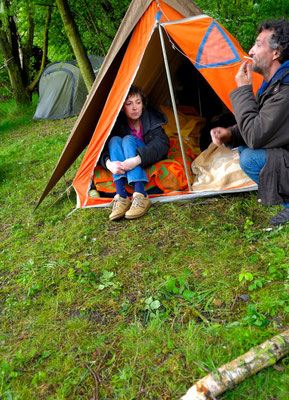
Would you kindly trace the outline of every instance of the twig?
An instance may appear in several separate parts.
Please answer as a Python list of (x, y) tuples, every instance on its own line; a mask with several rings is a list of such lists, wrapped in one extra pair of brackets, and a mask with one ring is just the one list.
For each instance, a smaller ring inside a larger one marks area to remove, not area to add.
[(12, 60), (14, 58), (12, 57), (7, 60), (5, 60), (5, 64), (1, 67), (0, 66), (0, 70), (8, 66), (8, 62)]
[(193, 311), (201, 320), (209, 325), (210, 325), (210, 324), (209, 320), (200, 313), (196, 308), (192, 307), (191, 307)]
[(237, 297), (236, 295), (231, 306), (230, 307), (230, 313), (232, 311), (238, 299), (238, 295)]
[(142, 374), (140, 383), (138, 392), (137, 397), (138, 400), (139, 398), (139, 397), (143, 391), (142, 387), (143, 383), (144, 380), (146, 375), (146, 371), (144, 369)]
[(117, 339), (116, 337), (110, 346), (106, 351), (99, 364), (98, 365), (97, 370), (95, 371), (99, 372), (100, 370), (100, 366), (101, 368), (102, 363), (107, 356), (108, 353), (113, 346)]
[(91, 368), (88, 364), (84, 363), (84, 365), (89, 371), (92, 375), (94, 379), (95, 383), (95, 389), (94, 400), (98, 400), (99, 398), (99, 378), (96, 374)]
[(94, 400), (98, 400), (99, 398), (99, 386), (101, 382), (101, 377), (100, 379), (99, 373), (101, 369), (103, 361), (104, 361), (108, 354), (108, 353), (116, 341), (118, 339), (115, 339), (110, 346), (106, 351), (104, 355), (100, 361), (96, 369), (96, 372), (94, 372), (90, 366), (88, 364), (84, 363), (84, 365), (89, 371), (93, 377), (95, 382), (95, 389)]
[(199, 363), (195, 361), (193, 361), (193, 364), (197, 365), (199, 367), (206, 372), (208, 373), (212, 372), (210, 370)]

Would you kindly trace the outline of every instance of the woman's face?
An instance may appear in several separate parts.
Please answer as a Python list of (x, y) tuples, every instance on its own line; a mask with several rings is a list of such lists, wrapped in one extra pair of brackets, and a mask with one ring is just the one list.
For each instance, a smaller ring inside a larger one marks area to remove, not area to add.
[(136, 95), (132, 95), (127, 98), (124, 104), (123, 109), (128, 119), (134, 121), (138, 120), (141, 117), (143, 109), (143, 104), (141, 96), (138, 94), (134, 94)]

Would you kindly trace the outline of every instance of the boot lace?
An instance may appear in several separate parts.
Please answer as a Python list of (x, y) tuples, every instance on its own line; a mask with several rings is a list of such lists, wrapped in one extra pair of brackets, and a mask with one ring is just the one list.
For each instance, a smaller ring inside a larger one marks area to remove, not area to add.
[(138, 207), (145, 208), (144, 204), (141, 198), (137, 197), (134, 197), (131, 207), (132, 208), (136, 208)]

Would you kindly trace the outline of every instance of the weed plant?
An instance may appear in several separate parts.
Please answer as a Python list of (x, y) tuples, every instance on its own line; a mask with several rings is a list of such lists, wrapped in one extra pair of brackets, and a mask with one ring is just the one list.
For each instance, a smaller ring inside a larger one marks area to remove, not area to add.
[[(1, 159), (0, 163), (1, 191), (1, 245), (0, 283), (1, 319), (0, 398), (4, 400), (72, 399), (115, 399), (119, 400), (146, 399), (178, 399), (196, 381), (212, 370), (233, 359), (289, 326), (289, 276), (288, 227), (269, 229), (268, 220), (280, 207), (265, 208), (256, 204), (256, 192), (200, 199), (190, 202), (155, 204), (143, 218), (133, 221), (122, 220), (112, 223), (108, 219), (109, 209), (93, 209), (79, 210), (68, 216), (75, 206), (76, 200), (73, 190), (65, 192), (72, 182), (80, 162), (81, 157), (64, 176), (39, 208), (33, 212), (55, 166), (76, 118), (54, 121), (32, 121), (33, 109), (17, 113), (10, 103), (0, 103)], [(276, 367), (268, 368), (223, 395), (223, 399), (253, 400), (288, 399), (289, 387), (289, 359), (287, 355)]]

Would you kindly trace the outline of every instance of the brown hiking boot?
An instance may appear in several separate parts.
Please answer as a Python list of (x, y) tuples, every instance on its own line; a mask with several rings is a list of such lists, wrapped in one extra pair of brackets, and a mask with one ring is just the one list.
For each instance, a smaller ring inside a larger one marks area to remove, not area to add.
[(109, 216), (109, 218), (111, 221), (116, 220), (124, 216), (126, 212), (130, 207), (131, 206), (131, 202), (129, 198), (123, 198), (118, 194), (114, 196), (114, 199), (112, 203), (112, 212)]
[(125, 214), (125, 218), (128, 219), (133, 219), (138, 218), (144, 215), (148, 210), (152, 204), (148, 196), (145, 197), (143, 194), (136, 192), (133, 195), (133, 200), (130, 208)]

